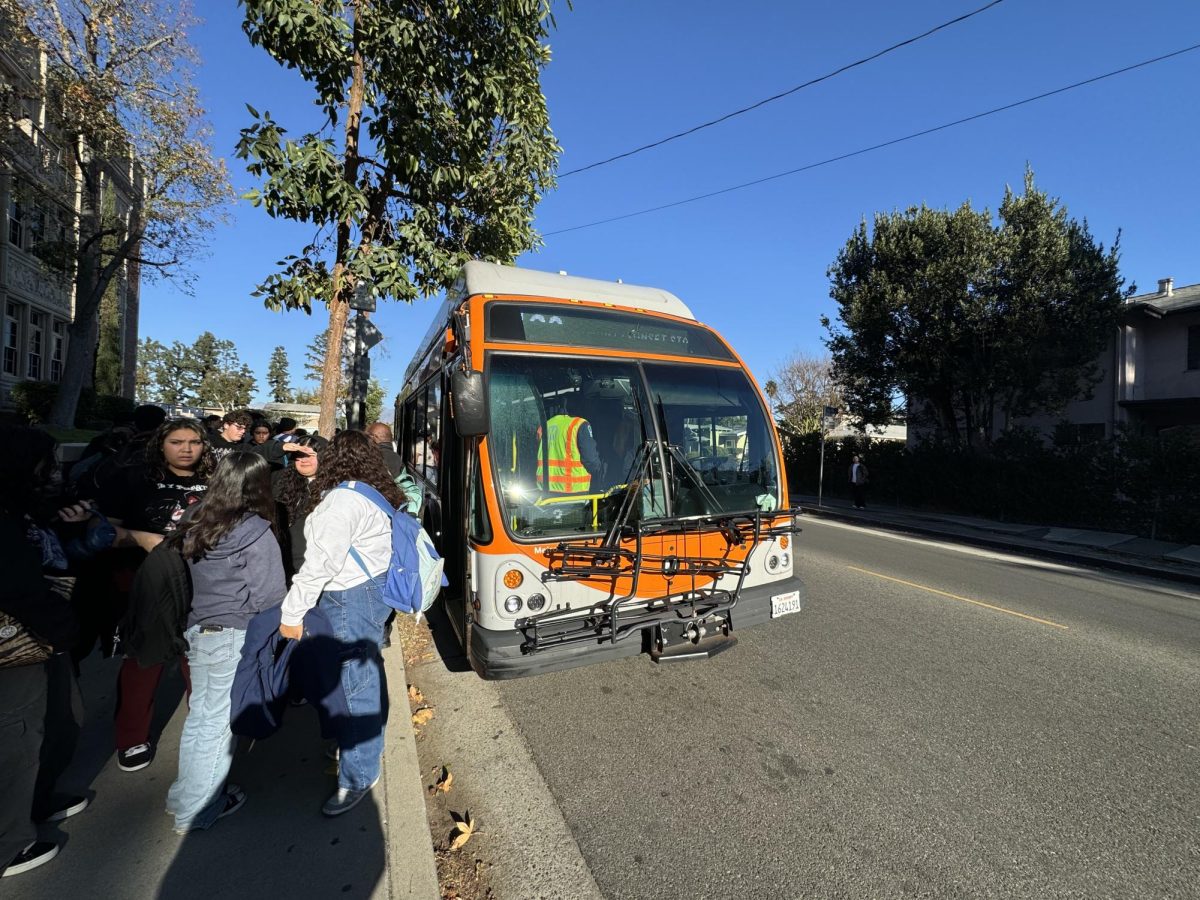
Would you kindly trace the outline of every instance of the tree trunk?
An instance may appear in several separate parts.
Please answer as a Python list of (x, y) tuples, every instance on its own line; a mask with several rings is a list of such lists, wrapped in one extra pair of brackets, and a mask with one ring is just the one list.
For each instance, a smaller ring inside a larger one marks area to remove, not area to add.
[[(345, 269), (351, 241), (351, 221), (343, 220), (337, 227), (336, 258), (332, 276), (332, 296), (329, 303), (330, 320), (325, 358), (323, 363), (318, 430), (324, 436), (332, 437), (334, 433), (338, 390), (341, 383), (342, 347), (344, 331), (349, 310), (348, 303), (352, 288), (348, 288)], [(354, 21), (352, 82), (347, 107), (343, 177), (347, 185), (357, 182), (359, 136), (364, 92), (364, 67), (362, 54), (359, 48), (361, 34), (359, 1), (355, 0), (352, 10)]]
[(76, 260), (74, 312), (68, 331), (68, 342), (61, 380), (49, 418), (51, 424), (68, 428), (74, 426), (80, 394), (87, 378), (93, 371), (99, 331), (98, 315), (104, 288), (96, 289), (101, 267), (102, 242), (97, 236), (101, 226), (101, 168), (99, 160), (93, 157), (83, 164), (78, 252)]

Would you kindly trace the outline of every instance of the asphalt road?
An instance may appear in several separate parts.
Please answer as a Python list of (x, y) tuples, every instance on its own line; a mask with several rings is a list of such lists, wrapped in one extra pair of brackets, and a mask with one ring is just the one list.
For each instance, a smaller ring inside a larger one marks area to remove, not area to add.
[[(810, 519), (797, 554), (811, 598), (804, 612), (740, 634), (739, 647), (712, 660), (657, 667), (644, 657), (487, 687), (525, 744), (602, 894), (608, 898), (885, 897), (1198, 897), (1200, 886), (1200, 594), (1170, 585), (878, 533)], [(540, 840), (535, 828), (523, 836), (534, 853)]]

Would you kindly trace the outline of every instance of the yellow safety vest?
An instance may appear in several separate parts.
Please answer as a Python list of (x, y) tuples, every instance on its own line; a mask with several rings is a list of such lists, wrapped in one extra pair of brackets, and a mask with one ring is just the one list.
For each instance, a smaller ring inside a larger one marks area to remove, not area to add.
[[(591, 477), (581, 460), (578, 444), (578, 434), (581, 427), (587, 424), (586, 419), (564, 415), (551, 417), (547, 423), (547, 440), (542, 442), (542, 428), (538, 429), (537, 479), (539, 488), (546, 489), (544, 478), (548, 475), (549, 491), (556, 493), (583, 493), (590, 489)], [(548, 449), (549, 458), (543, 466), (543, 449)]]

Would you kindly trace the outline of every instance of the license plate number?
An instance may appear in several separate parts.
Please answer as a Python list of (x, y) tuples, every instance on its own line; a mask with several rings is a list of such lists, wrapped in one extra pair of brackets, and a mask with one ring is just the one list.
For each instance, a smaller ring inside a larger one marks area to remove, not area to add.
[(801, 611), (802, 607), (799, 590), (771, 597), (771, 614), (773, 618)]

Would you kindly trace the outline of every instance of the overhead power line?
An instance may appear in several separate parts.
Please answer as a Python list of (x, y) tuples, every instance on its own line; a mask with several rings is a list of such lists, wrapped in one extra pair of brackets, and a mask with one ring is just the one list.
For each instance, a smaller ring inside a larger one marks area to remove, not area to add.
[(903, 47), (910, 45), (945, 29), (974, 17), (1005, 1), (993, 0), (984, 6), (940, 24), (924, 32), (889, 46), (871, 55), (842, 66), (830, 72), (749, 105), (658, 140), (596, 162), (567, 171), (558, 175), (560, 179), (594, 169), (682, 138), (749, 112), (834, 77), (856, 67), (866, 64)]
[(680, 206), (740, 190), (824, 166), (905, 142), (987, 117), (1142, 68), (1200, 49), (1200, 43), (1065, 86), (969, 116), (816, 162), (725, 188), (665, 204), (609, 218), (543, 233), (547, 237), (598, 226)]

